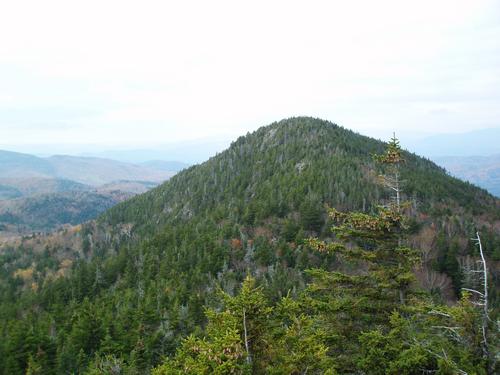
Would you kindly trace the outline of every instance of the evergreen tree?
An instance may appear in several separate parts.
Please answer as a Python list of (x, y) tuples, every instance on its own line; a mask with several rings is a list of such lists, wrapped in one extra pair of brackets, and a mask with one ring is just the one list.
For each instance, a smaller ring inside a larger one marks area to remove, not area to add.
[[(406, 245), (429, 240), (424, 272), (434, 260), (436, 231), (447, 232), (435, 266), (452, 277), (457, 267), (455, 252), (459, 253), (461, 265), (468, 260), (449, 238), (469, 237), (479, 223), (486, 242), (485, 255), (497, 259), (499, 201), (479, 189), (455, 179), (429, 161), (400, 150), (396, 139), (385, 154), (383, 143), (357, 134), (325, 121), (308, 118), (293, 118), (276, 123), (236, 140), (229, 149), (202, 164), (183, 171), (159, 187), (115, 207), (94, 222), (87, 223), (81, 231), (66, 230), (47, 236), (24, 238), (19, 246), (4, 245), (0, 252), (0, 374), (23, 374), (40, 366), (49, 374), (109, 371), (115, 360), (126, 373), (145, 373), (168, 357), (172, 368), (182, 372), (182, 366), (189, 362), (205, 372), (224, 371), (224, 366), (239, 371), (278, 373), (368, 372), (378, 364), (368, 359), (379, 356), (370, 342), (388, 340), (387, 354), (378, 363), (380, 369), (398, 369), (403, 373), (416, 363), (426, 371), (437, 371), (441, 348), (451, 357), (450, 368), (467, 369), (483, 366), (473, 346), (455, 346), (464, 350), (457, 354), (449, 348), (449, 328), (435, 329), (432, 325), (454, 327), (463, 324), (454, 318), (440, 322), (426, 318), (432, 310), (448, 313), (445, 306), (434, 305), (413, 279), (412, 267), (417, 254)], [(247, 272), (255, 276), (255, 295), (264, 295), (261, 311), (239, 300), (220, 305), (215, 292), (219, 287), (234, 299)], [(490, 271), (491, 320), (497, 320), (500, 278), (494, 266)], [(427, 353), (421, 362), (403, 358), (395, 355), (412, 347), (415, 353)], [(314, 234), (319, 237), (315, 253), (304, 245), (304, 239)], [(336, 208), (325, 223), (324, 203)], [(220, 353), (225, 347), (238, 354), (229, 358)], [(395, 180), (401, 204), (388, 196), (394, 195)], [(389, 343), (398, 336), (402, 347), (393, 347)], [(191, 351), (195, 344), (207, 350), (201, 352)], [(371, 154), (382, 154), (375, 165)], [(329, 226), (337, 226), (330, 239)], [(429, 347), (426, 342), (437, 344), (438, 350)], [(403, 203), (411, 196), (411, 207)], [(191, 333), (190, 344), (182, 344)], [(376, 183), (380, 173), (383, 186)], [(246, 321), (247, 340), (243, 339)]]

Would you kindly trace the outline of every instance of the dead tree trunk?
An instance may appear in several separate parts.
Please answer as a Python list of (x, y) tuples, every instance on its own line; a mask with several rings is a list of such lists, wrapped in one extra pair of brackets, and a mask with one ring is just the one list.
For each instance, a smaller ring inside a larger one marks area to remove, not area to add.
[(488, 313), (488, 274), (487, 265), (479, 233), (478, 231), (474, 240), (478, 246), (481, 260), (478, 261), (479, 268), (468, 271), (479, 277), (480, 284), (482, 291), (470, 288), (461, 288), (464, 290), (472, 293), (479, 299), (473, 304), (482, 307), (481, 332), (482, 332), (482, 346), (483, 356), (488, 359), (489, 357), (489, 352), (487, 336), (488, 336), (488, 327), (490, 320)]
[(249, 345), (247, 333), (246, 314), (245, 309), (243, 309), (243, 318), (244, 336), (244, 340), (247, 357), (246, 358), (247, 363), (250, 364), (252, 363), (252, 360), (249, 348)]

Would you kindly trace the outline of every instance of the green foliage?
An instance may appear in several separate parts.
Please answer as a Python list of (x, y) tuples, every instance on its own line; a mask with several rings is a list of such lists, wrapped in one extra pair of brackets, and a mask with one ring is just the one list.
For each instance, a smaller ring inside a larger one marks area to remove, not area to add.
[[(469, 373), (474, 374), (488, 374), (487, 365), (480, 352), (482, 338), (480, 331), (481, 324), (478, 310), (465, 298), (457, 305), (452, 307), (444, 306), (435, 306), (430, 303), (420, 303), (411, 315), (402, 315), (396, 312), (392, 314), (389, 325), (385, 330), (377, 329), (362, 334), (360, 338), (362, 356), (359, 363), (360, 368), (374, 374), (419, 374), (422, 370), (443, 374)], [(488, 337), (493, 349), (494, 336)]]
[(209, 321), (206, 331), (206, 337), (201, 339), (191, 336), (184, 340), (175, 357), (155, 370), (153, 374), (186, 373), (213, 374), (251, 373), (252, 368), (260, 365), (261, 358), (266, 355), (267, 347), (264, 337), (267, 333), (266, 327), (270, 310), (266, 305), (265, 297), (260, 290), (254, 288), (254, 279), (247, 278), (242, 287), (241, 293), (235, 298), (223, 293), (226, 310), (219, 313), (213, 310), (206, 311)]
[(63, 191), (63, 192), (35, 195), (30, 197), (7, 201), (0, 201), (0, 224), (4, 225), (6, 229), (14, 233), (21, 234), (39, 231), (47, 231), (55, 229), (64, 224), (69, 224), (76, 225), (95, 218), (108, 209), (128, 198), (133, 194), (117, 191)]
[(399, 165), (405, 161), (402, 150), (399, 141), (394, 134), (393, 136), (387, 144), (385, 151), (382, 154), (373, 156), (374, 160), (382, 164), (389, 165)]
[[(414, 298), (415, 291), (410, 287), (414, 281), (412, 269), (418, 259), (415, 251), (398, 243), (404, 225), (403, 215), (390, 209), (380, 208), (379, 213), (370, 215), (361, 213), (341, 213), (333, 209), (329, 215), (339, 224), (332, 229), (341, 242), (328, 243), (314, 239), (310, 240), (310, 245), (320, 251), (333, 252), (344, 259), (346, 266), (350, 266), (351, 272), (327, 271), (318, 269), (309, 271), (313, 282), (308, 286), (306, 299), (308, 304), (323, 323), (327, 332), (335, 332), (338, 337), (332, 338), (338, 354), (338, 362), (343, 372), (358, 366), (356, 362), (359, 355), (359, 342), (363, 332), (381, 325), (387, 325), (390, 314), (394, 311), (408, 311), (413, 302), (410, 298)], [(378, 365), (382, 374), (388, 368), (381, 361)], [(366, 352), (366, 355), (375, 356), (381, 353)]]
[[(183, 366), (193, 366), (193, 372), (316, 373), (345, 373), (361, 366), (363, 358), (376, 358), (361, 343), (362, 333), (378, 332), (383, 336), (392, 330), (390, 320), (394, 310), (406, 318), (421, 291), (417, 290), (411, 268), (416, 258), (403, 236), (411, 228), (416, 236), (421, 228), (453, 229), (446, 236), (469, 236), (477, 214), (483, 222), (496, 220), (499, 202), (485, 192), (453, 178), (428, 161), (402, 151), (406, 163), (400, 172), (405, 183), (402, 198), (412, 200), (407, 221), (390, 207), (390, 194), (379, 186), (372, 154), (384, 152), (384, 144), (324, 121), (308, 118), (294, 118), (270, 125), (235, 141), (229, 149), (200, 165), (184, 170), (166, 183), (107, 211), (96, 223), (85, 224), (81, 231), (73, 234), (25, 239), (19, 246), (0, 250), (0, 374), (22, 374), (42, 368), (46, 374), (100, 372), (146, 373), (155, 366), (158, 373), (183, 372)], [(308, 236), (317, 236), (316, 248), (323, 251), (312, 252), (306, 244)], [(252, 363), (248, 363), (242, 311), (247, 322), (247, 341)], [(388, 366), (397, 359), (387, 347)], [(249, 273), (255, 278), (255, 286), (243, 281)], [(325, 204), (336, 209), (329, 217), (325, 216)], [(497, 243), (493, 224), (490, 243)], [(333, 235), (327, 230), (332, 223), (337, 227)], [(408, 358), (419, 358), (417, 347)], [(367, 342), (382, 340), (376, 333)], [(219, 300), (217, 290), (223, 290), (223, 302)]]
[(436, 245), (438, 253), (436, 261), (436, 267), (438, 271), (449, 275), (452, 280), (455, 293), (459, 297), (462, 285), (463, 277), (461, 268), (457, 258), (459, 254), (459, 247), (457, 241), (446, 237), (445, 233), (441, 232), (438, 236)]
[(154, 370), (153, 374), (197, 373), (202, 374), (248, 374), (252, 373), (265, 374), (333, 373), (332, 361), (327, 355), (327, 347), (324, 343), (324, 335), (311, 318), (301, 313), (298, 303), (286, 297), (275, 307), (270, 306), (261, 289), (254, 286), (256, 280), (247, 277), (243, 283), (240, 293), (235, 298), (223, 293), (225, 310), (219, 312), (208, 309), (207, 316), (209, 321), (203, 338), (198, 338), (192, 335), (185, 339), (175, 356)]
[(87, 370), (85, 371), (85, 375), (100, 375), (104, 374), (109, 375), (120, 375), (132, 373), (123, 362), (122, 360), (111, 355), (107, 355), (103, 357), (97, 355), (93, 362), (89, 366)]
[(302, 203), (299, 209), (301, 220), (302, 229), (316, 232), (320, 232), (323, 223), (321, 205), (319, 202), (310, 201), (306, 201)]

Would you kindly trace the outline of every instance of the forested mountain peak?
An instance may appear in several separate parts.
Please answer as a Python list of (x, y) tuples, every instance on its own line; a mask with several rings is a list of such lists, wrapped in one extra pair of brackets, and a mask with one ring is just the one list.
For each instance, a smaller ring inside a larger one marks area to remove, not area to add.
[[(362, 372), (377, 362), (379, 355), (371, 349), (384, 348), (387, 361), (376, 364), (382, 374), (392, 364), (399, 370), (408, 364), (397, 355), (406, 355), (425, 369), (472, 367), (481, 361), (480, 355), (469, 356), (469, 346), (448, 354), (454, 360), (461, 357), (465, 363), (449, 363), (400, 338), (421, 321), (408, 322), (393, 312), (395, 305), (402, 315), (419, 310), (423, 301), (401, 306), (393, 300), (392, 284), (411, 285), (415, 292), (438, 304), (452, 318), (464, 310), (445, 310), (446, 303), (455, 304), (462, 286), (469, 281), (462, 270), (475, 264), (477, 250), (469, 239), (480, 229), (493, 283), (489, 298), (493, 306), (498, 306), (499, 201), (483, 190), (447, 175), (442, 168), (413, 154), (402, 152), (402, 199), (408, 202), (405, 247), (399, 246), (398, 232), (382, 233), (382, 240), (362, 243), (360, 253), (376, 265), (378, 274), (366, 276), (368, 262), (347, 260), (340, 254), (312, 250), (309, 237), (316, 237), (327, 245), (339, 239), (330, 229), (335, 218), (327, 214), (329, 206), (340, 212), (359, 211), (351, 215), (341, 213), (345, 232), (352, 236), (351, 223), (369, 224), (362, 234), (370, 237), (372, 225), (385, 227), (392, 214), (379, 218), (380, 206), (390, 206), (391, 194), (379, 182), (385, 168), (374, 161), (373, 154), (384, 154), (387, 145), (320, 119), (300, 117), (279, 121), (237, 139), (229, 148), (204, 163), (183, 170), (162, 185), (109, 209), (98, 220), (44, 237), (30, 237), (1, 251), (0, 294), (0, 366), (6, 374), (24, 373), (29, 368), (46, 368), (48, 373), (105, 373), (117, 368), (123, 373), (146, 373), (177, 353), (174, 359), (157, 369), (158, 373), (216, 373), (266, 373), (272, 368), (275, 373), (348, 373), (354, 366)], [(419, 266), (410, 272), (409, 260), (403, 274), (388, 251), (396, 251), (400, 260), (415, 253), (410, 246), (420, 251)], [(438, 344), (455, 351), (445, 336), (437, 335)], [(376, 262), (370, 251), (380, 247), (385, 256)], [(399, 213), (387, 228), (399, 230)], [(383, 271), (385, 261), (397, 278)], [(341, 249), (349, 252), (356, 240)], [(244, 333), (249, 328), (250, 345)], [(365, 336), (357, 334), (375, 328)], [(360, 291), (356, 296), (344, 291)], [(256, 354), (252, 365), (250, 352)], [(340, 283), (340, 290), (331, 288)]]
[[(109, 210), (100, 220), (111, 223), (134, 223), (139, 228), (149, 227), (152, 231), (161, 227), (160, 223), (176, 219), (188, 218), (196, 213), (216, 209), (231, 217), (243, 217), (246, 212), (261, 218), (278, 214), (283, 216), (299, 208), (304, 202), (313, 201), (347, 209), (367, 209), (387, 197), (387, 193), (382, 191), (376, 180), (378, 176), (371, 156), (384, 150), (384, 143), (358, 134), (325, 120), (308, 117), (296, 117), (283, 120), (261, 128), (234, 141), (229, 148), (200, 165), (194, 166), (180, 173), (159, 187)], [(456, 206), (463, 210), (495, 213), (500, 202), (485, 191), (446, 175), (445, 171), (430, 161), (406, 152), (405, 191), (407, 196), (412, 197), (421, 210), (445, 211)]]

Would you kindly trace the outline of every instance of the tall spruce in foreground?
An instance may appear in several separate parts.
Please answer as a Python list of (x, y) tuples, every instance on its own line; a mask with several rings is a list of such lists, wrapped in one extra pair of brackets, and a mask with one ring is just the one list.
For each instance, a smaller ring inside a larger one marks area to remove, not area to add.
[(406, 219), (404, 212), (406, 206), (401, 197), (401, 183), (399, 179), (399, 169), (403, 160), (399, 143), (395, 137), (389, 143), (385, 154), (375, 156), (375, 160), (381, 163), (387, 173), (381, 176), (382, 183), (395, 193), (388, 205), (378, 207), (375, 213), (348, 212), (344, 213), (331, 208), (330, 216), (336, 225), (332, 228), (336, 239), (330, 243), (311, 238), (310, 245), (318, 251), (332, 253), (343, 259), (344, 270), (332, 272), (319, 269), (308, 271), (314, 280), (308, 287), (305, 301), (318, 321), (331, 336), (330, 355), (334, 356), (340, 373), (405, 374), (436, 373), (441, 374), (486, 374), (488, 366), (481, 354), (481, 324), (477, 323), (481, 318), (466, 295), (457, 306), (434, 305), (428, 296), (417, 288), (412, 270), (418, 265), (418, 252), (405, 245)]
[(333, 208), (329, 210), (329, 215), (335, 224), (332, 229), (335, 239), (329, 242), (311, 239), (308, 244), (317, 251), (335, 254), (344, 266), (341, 270), (331, 272), (320, 269), (310, 270), (313, 281), (308, 288), (308, 303), (320, 319), (326, 330), (333, 333), (332, 340), (334, 355), (338, 356), (342, 371), (357, 367), (362, 355), (359, 350), (361, 334), (368, 330), (387, 325), (393, 312), (409, 313), (412, 309), (418, 293), (412, 286), (414, 282), (413, 268), (418, 262), (418, 252), (404, 245), (404, 237), (407, 227), (404, 211), (406, 204), (402, 202), (399, 169), (403, 161), (402, 151), (396, 138), (392, 138), (385, 153), (374, 157), (385, 168), (385, 173), (380, 178), (395, 194), (386, 206), (378, 206), (372, 213), (354, 212), (341, 212)]

